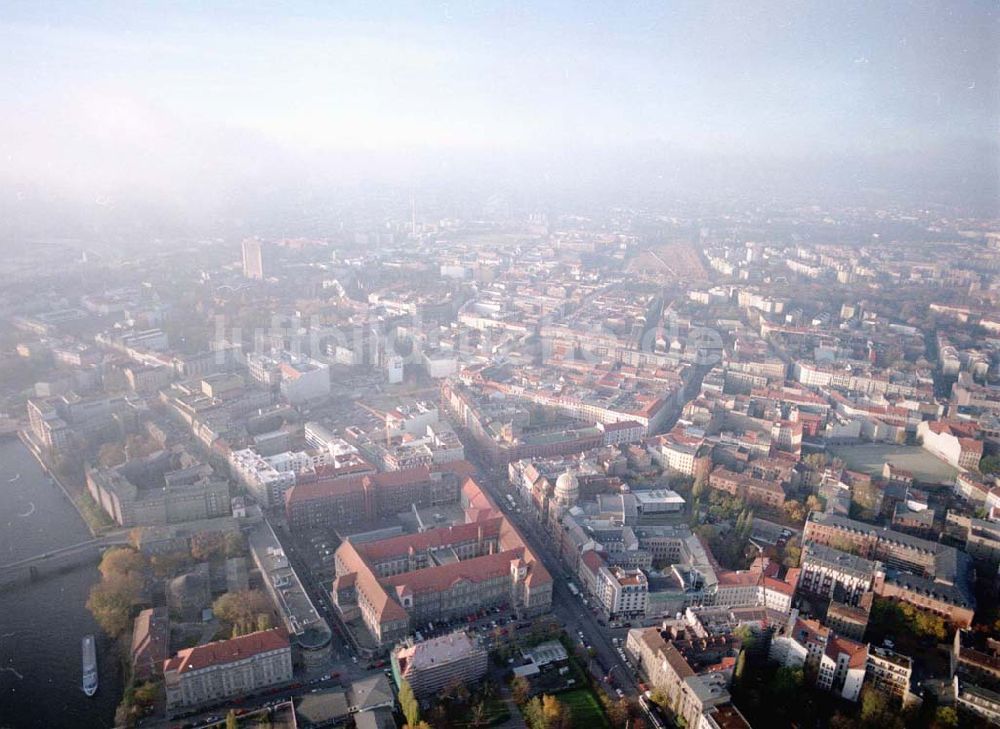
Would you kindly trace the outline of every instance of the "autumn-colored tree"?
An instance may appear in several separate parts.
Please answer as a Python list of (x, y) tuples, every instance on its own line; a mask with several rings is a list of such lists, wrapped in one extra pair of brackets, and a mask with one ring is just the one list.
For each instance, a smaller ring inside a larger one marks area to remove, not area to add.
[(793, 522), (803, 522), (806, 517), (806, 512), (802, 504), (795, 500), (789, 500), (784, 503), (783, 508), (788, 519)]
[(665, 709), (669, 708), (669, 699), (665, 691), (662, 687), (654, 687), (651, 692), (650, 696), (650, 700), (660, 707)]
[(547, 729), (542, 709), (542, 701), (540, 697), (536, 696), (529, 700), (521, 707), (521, 711), (527, 725), (532, 729)]
[(135, 434), (132, 434), (126, 440), (124, 450), (128, 460), (132, 460), (146, 457), (156, 453), (159, 449), (158, 444), (151, 439)]
[(215, 531), (201, 532), (194, 535), (191, 539), (191, 554), (194, 559), (198, 561), (209, 561), (222, 558), (225, 553), (225, 543), (224, 536), (221, 532)]
[(554, 696), (545, 694), (542, 698), (542, 714), (545, 729), (572, 729), (571, 710)]
[(530, 696), (531, 687), (529, 682), (524, 676), (516, 676), (511, 683), (511, 690), (514, 701), (519, 705), (524, 704)]
[(133, 606), (137, 603), (143, 587), (148, 564), (144, 555), (128, 547), (117, 547), (106, 550), (98, 567), (102, 576), (100, 582), (93, 586), (86, 605), (104, 631), (112, 636), (118, 636), (125, 632), (130, 625)]
[(212, 607), (214, 613), (219, 619), (233, 627), (234, 634), (239, 635), (254, 631), (261, 622), (260, 615), (270, 615), (272, 609), (269, 597), (259, 590), (248, 590), (236, 592), (226, 593), (215, 600)]
[(629, 724), (630, 713), (628, 703), (624, 698), (617, 701), (609, 701), (605, 708), (608, 719), (612, 726), (616, 729), (623, 728)]
[(102, 468), (108, 469), (116, 467), (124, 463), (126, 458), (123, 444), (118, 442), (110, 442), (102, 445), (98, 451), (97, 460), (98, 465)]
[(128, 577), (117, 575), (107, 579), (103, 579), (92, 587), (87, 602), (87, 607), (103, 630), (112, 637), (116, 637), (124, 633), (131, 626), (131, 612), (140, 590), (140, 583)]
[(150, 563), (155, 575), (161, 579), (171, 577), (181, 572), (183, 568), (191, 564), (192, 560), (188, 552), (178, 551), (153, 555), (150, 559)]
[(148, 709), (153, 707), (159, 698), (161, 691), (160, 684), (153, 682), (146, 682), (136, 687), (133, 693), (133, 703), (140, 709)]
[(148, 562), (143, 554), (129, 547), (113, 547), (104, 552), (99, 568), (102, 578), (106, 578), (116, 575), (142, 575), (148, 567)]

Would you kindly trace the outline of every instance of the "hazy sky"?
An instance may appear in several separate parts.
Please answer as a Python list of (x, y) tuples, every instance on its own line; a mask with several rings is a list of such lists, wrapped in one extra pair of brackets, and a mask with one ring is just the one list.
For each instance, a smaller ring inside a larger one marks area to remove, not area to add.
[(4, 182), (40, 187), (52, 194), (112, 199), (123, 194), (204, 195), (265, 179), (383, 176), (449, 159), (555, 159), (636, 153), (651, 147), (694, 160), (835, 160), (839, 164), (887, 156), (919, 167), (921, 159), (954, 158), (958, 167), (994, 151), (998, 128), (998, 16), (994, 2), (785, 2), (527, 3), (251, 2), (7, 2), (0, 4), (0, 143)]

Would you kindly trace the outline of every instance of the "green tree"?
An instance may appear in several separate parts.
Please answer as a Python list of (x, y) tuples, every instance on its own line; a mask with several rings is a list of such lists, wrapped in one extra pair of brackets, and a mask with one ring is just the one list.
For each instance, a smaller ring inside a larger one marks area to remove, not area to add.
[(694, 527), (700, 523), (701, 499), (700, 495), (696, 495), (691, 506), (691, 511), (689, 519), (689, 526)]
[(989, 456), (984, 456), (979, 463), (979, 469), (982, 473), (987, 475), (996, 474), (1000, 474), (1000, 456), (991, 455)]
[(898, 716), (888, 697), (884, 693), (869, 687), (862, 689), (861, 698), (861, 709), (860, 716), (862, 725), (868, 727), (877, 727), (881, 729), (901, 729), (903, 722)]
[(938, 707), (935, 713), (934, 720), (934, 724), (935, 728), (939, 727), (943, 728), (948, 727), (957, 727), (959, 723), (959, 718), (955, 708), (948, 706)]
[(669, 700), (666, 693), (662, 687), (654, 687), (651, 692), (649, 699), (659, 706), (665, 709), (669, 707)]
[(706, 487), (706, 479), (702, 476), (700, 476), (694, 480), (691, 492), (693, 498), (699, 501), (702, 494), (703, 494)]
[(804, 673), (801, 668), (783, 667), (779, 668), (771, 682), (771, 688), (776, 697), (783, 701), (788, 701), (794, 699), (801, 689), (804, 682)]
[(801, 559), (801, 544), (797, 536), (787, 542), (784, 548), (784, 555), (783, 564), (788, 568), (798, 567)]
[(734, 672), (734, 681), (738, 686), (743, 678), (746, 667), (746, 650), (745, 648), (739, 652)]
[(245, 553), (246, 549), (246, 542), (244, 537), (240, 531), (230, 531), (225, 534), (223, 541), (223, 549), (226, 557), (238, 557)]
[(398, 699), (402, 711), (407, 722), (411, 726), (416, 726), (420, 720), (420, 709), (419, 704), (408, 681), (404, 679), (400, 685)]

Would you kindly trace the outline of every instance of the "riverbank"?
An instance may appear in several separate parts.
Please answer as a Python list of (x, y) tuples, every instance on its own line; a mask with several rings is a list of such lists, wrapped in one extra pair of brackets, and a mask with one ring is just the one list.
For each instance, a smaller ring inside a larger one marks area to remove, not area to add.
[(77, 512), (94, 538), (99, 537), (116, 526), (113, 522), (98, 506), (83, 486), (75, 487), (70, 486), (63, 477), (59, 475), (43, 449), (26, 430), (19, 430), (16, 435), (34, 457), (48, 477), (58, 486)]

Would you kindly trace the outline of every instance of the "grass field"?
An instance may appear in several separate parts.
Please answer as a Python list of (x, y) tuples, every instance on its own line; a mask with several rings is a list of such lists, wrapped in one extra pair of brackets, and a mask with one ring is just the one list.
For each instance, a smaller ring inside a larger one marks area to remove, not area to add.
[(605, 729), (610, 727), (602, 708), (593, 692), (586, 688), (582, 688), (558, 694), (557, 698), (571, 710), (572, 725), (592, 729)]

